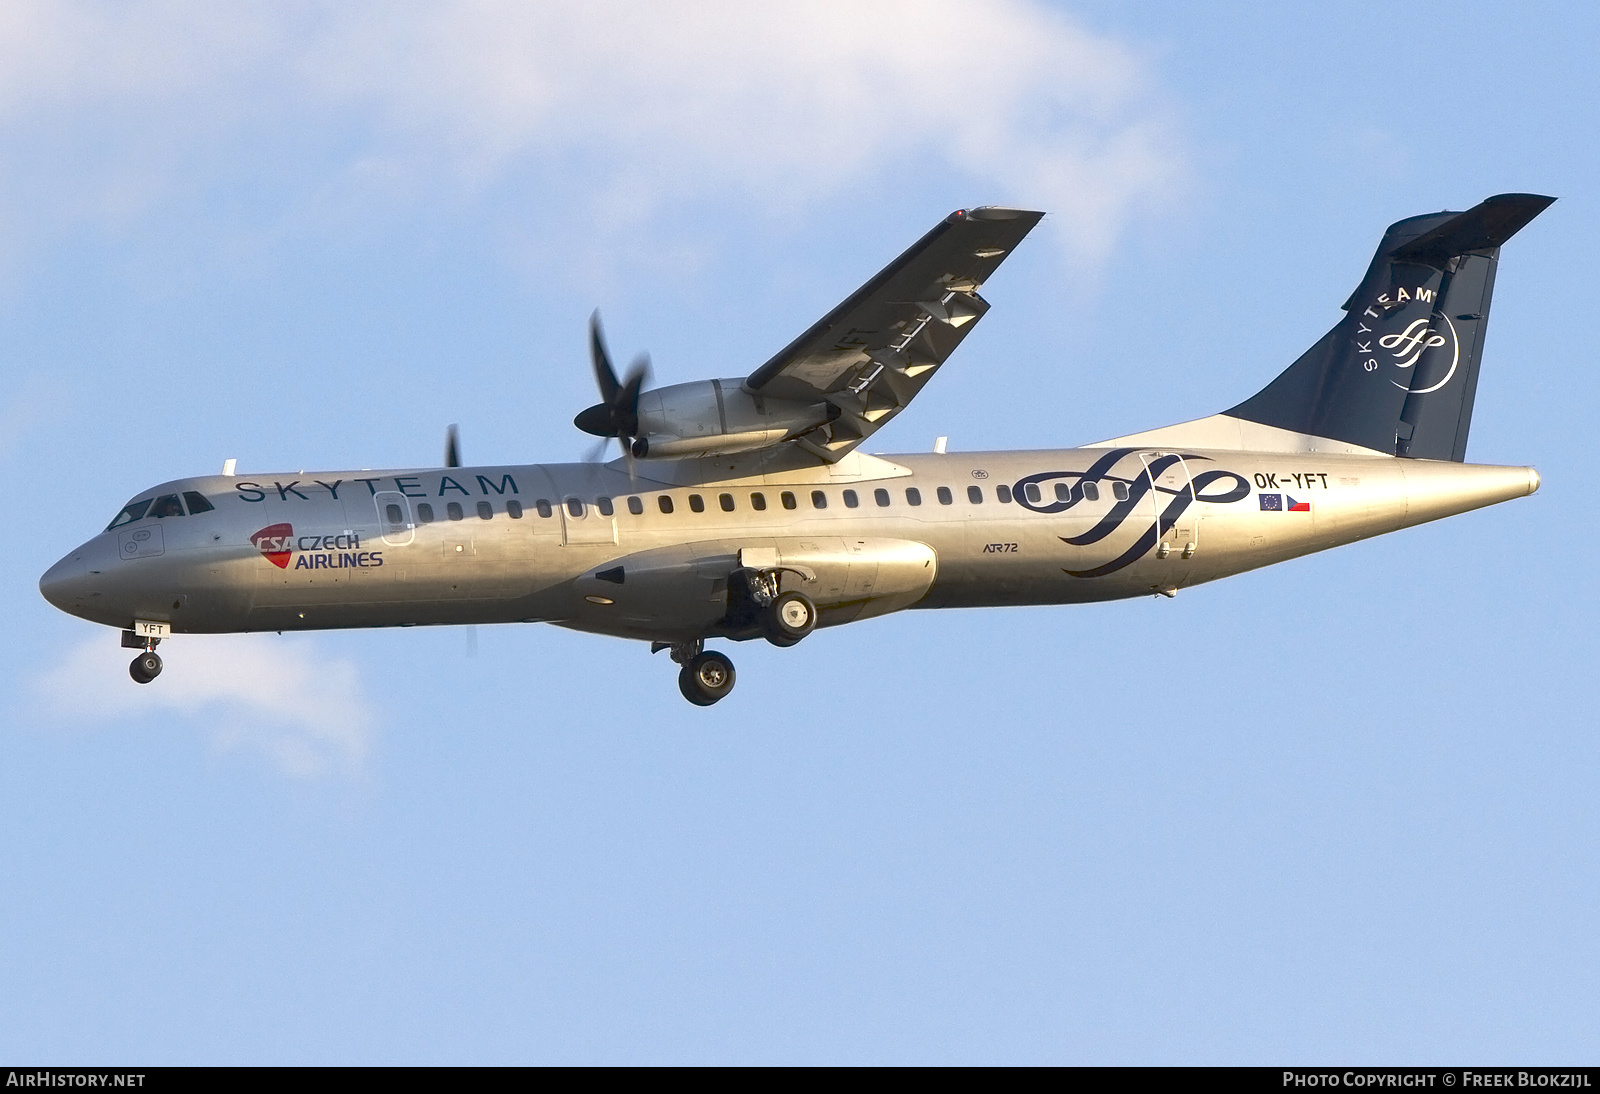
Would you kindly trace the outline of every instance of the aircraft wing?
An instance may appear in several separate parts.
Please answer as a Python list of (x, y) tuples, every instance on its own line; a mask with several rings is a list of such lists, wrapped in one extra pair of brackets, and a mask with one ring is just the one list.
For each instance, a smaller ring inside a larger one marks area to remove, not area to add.
[(744, 387), (754, 395), (813, 403), (823, 400), (839, 411), (836, 418), (800, 436), (795, 443), (829, 462), (837, 461), (900, 412), (911, 400), (990, 307), (977, 290), (1044, 214), (994, 206), (953, 212), (913, 246), (745, 380)]

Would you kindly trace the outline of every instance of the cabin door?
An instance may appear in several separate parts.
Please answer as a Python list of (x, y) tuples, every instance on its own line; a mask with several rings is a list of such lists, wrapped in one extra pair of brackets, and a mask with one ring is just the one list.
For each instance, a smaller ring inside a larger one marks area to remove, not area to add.
[(1200, 530), (1200, 510), (1195, 501), (1196, 492), (1188, 463), (1178, 453), (1152, 451), (1139, 454), (1150, 485), (1150, 514), (1158, 529), (1158, 536), (1152, 552), (1157, 559), (1192, 559), (1199, 550)]

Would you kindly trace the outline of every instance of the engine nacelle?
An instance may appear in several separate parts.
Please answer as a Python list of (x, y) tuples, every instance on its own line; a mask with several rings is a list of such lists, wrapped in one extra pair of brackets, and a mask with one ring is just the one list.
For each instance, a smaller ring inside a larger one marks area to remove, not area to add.
[(638, 405), (639, 435), (644, 444), (635, 446), (635, 454), (643, 458), (680, 458), (743, 452), (769, 447), (837, 418), (839, 410), (827, 402), (809, 403), (755, 396), (744, 390), (740, 379), (722, 379), (673, 385), (642, 392)]
[(654, 640), (679, 640), (709, 636), (751, 637), (728, 628), (729, 580), (743, 566), (778, 572), (781, 591), (803, 591), (820, 610), (819, 626), (825, 627), (897, 611), (924, 598), (938, 574), (935, 550), (921, 542), (889, 538), (851, 539), (810, 537), (706, 541), (646, 550), (603, 562), (574, 581), (573, 615), (563, 626)]

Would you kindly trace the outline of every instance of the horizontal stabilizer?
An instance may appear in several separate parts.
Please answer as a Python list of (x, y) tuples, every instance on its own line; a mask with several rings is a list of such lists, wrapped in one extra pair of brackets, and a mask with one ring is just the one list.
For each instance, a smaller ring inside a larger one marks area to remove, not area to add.
[(1472, 252), (1499, 247), (1557, 199), (1551, 197), (1527, 194), (1504, 194), (1489, 198), (1473, 208), (1460, 214), (1393, 251), (1390, 258), (1397, 262), (1415, 262), (1441, 268), (1451, 258)]

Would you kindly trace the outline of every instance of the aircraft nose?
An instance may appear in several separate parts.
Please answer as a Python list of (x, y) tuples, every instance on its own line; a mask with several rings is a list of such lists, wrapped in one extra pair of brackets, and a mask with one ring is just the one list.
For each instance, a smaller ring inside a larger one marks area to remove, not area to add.
[(57, 562), (40, 578), (39, 587), (44, 598), (57, 608), (72, 614), (87, 592), (88, 578), (83, 549), (80, 548)]

